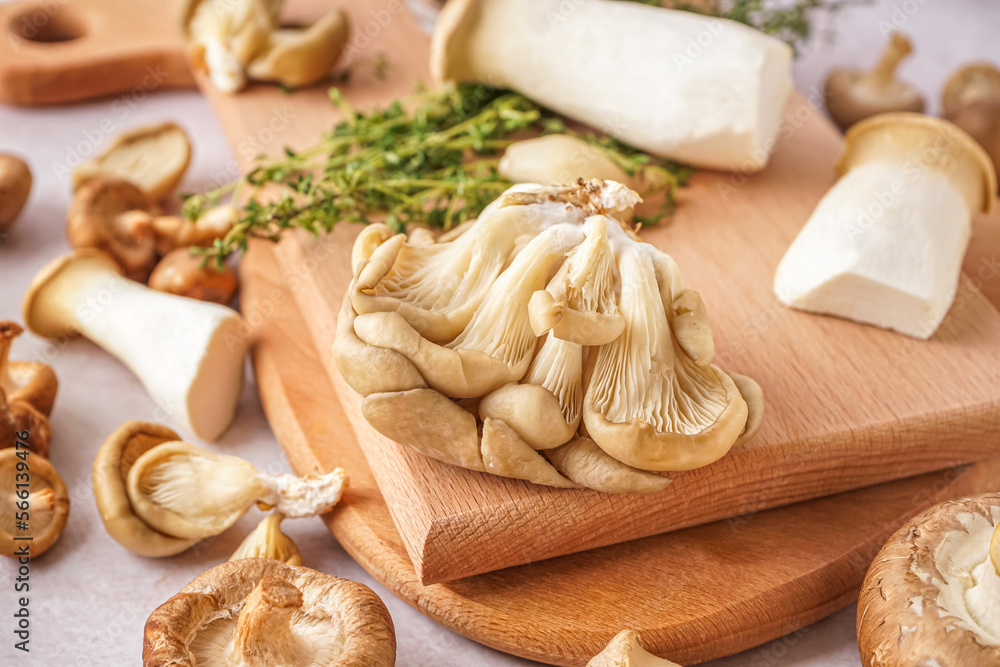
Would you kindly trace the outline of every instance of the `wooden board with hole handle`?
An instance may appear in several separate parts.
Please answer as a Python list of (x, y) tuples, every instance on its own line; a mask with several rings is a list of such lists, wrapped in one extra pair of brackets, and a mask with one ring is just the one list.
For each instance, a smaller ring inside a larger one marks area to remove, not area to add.
[[(358, 396), (341, 380), (331, 360), (337, 313), (350, 277), (350, 246), (357, 229), (344, 225), (325, 238), (292, 237), (275, 251), (280, 274), (305, 318), (304, 326), (336, 391), (338, 405), (368, 459), (419, 579), (424, 583), (447, 581), (836, 493), (992, 457), (1000, 448), (1000, 315), (967, 276), (963, 278), (957, 303), (934, 337), (927, 343), (852, 322), (782, 308), (771, 292), (773, 272), (787, 246), (835, 177), (832, 167), (843, 141), (831, 125), (799, 96), (790, 103), (772, 164), (758, 175), (700, 173), (680, 195), (677, 215), (669, 224), (643, 231), (643, 237), (675, 256), (687, 286), (702, 292), (716, 336), (717, 364), (757, 379), (767, 397), (767, 417), (759, 436), (707, 468), (672, 475), (675, 482), (662, 492), (645, 496), (608, 495), (587, 490), (559, 490), (450, 467), (392, 443), (368, 427), (360, 413)], [(358, 109), (386, 103), (411, 91), (419, 79), (425, 81), (428, 40), (398, 1), (365, 2), (345, 2), (356, 29), (346, 52), (352, 76), (343, 93)], [(323, 86), (288, 94), (261, 85), (234, 97), (205, 89), (237, 151), (249, 142), (276, 154), (285, 144), (299, 149), (314, 142), (336, 119)], [(320, 12), (319, 2), (292, 3), (296, 18), (309, 20)], [(386, 78), (377, 77), (375, 63), (383, 54), (390, 62)], [(266, 321), (266, 314), (249, 312), (247, 317)]]
[(14, 0), (0, 5), (0, 102), (23, 105), (39, 105), (71, 102), (123, 92), (142, 99), (153, 90), (190, 87), (194, 85), (185, 57), (179, 24), (179, 13), (183, 0)]

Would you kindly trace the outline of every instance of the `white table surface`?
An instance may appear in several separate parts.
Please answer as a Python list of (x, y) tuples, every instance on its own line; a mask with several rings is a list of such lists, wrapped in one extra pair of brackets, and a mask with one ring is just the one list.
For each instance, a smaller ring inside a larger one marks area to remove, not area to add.
[[(122, 365), (86, 341), (75, 341), (59, 348), (28, 334), (15, 344), (13, 358), (44, 360), (54, 367), (62, 384), (52, 419), (55, 434), (51, 459), (71, 490), (72, 510), (67, 528), (57, 545), (31, 566), (31, 653), (26, 655), (13, 650), (11, 614), (15, 606), (13, 561), (2, 558), (0, 590), (0, 664), (57, 667), (140, 664), (143, 623), (150, 612), (200, 572), (224, 560), (263, 515), (255, 510), (204, 550), (164, 559), (144, 559), (131, 554), (108, 538), (97, 515), (90, 487), (91, 462), (102, 440), (125, 420), (156, 418), (157, 410), (138, 382)], [(155, 92), (141, 99), (118, 97), (58, 108), (29, 109), (0, 106), (0, 150), (25, 156), (34, 172), (35, 184), (27, 209), (11, 235), (0, 244), (0, 318), (19, 320), (21, 296), (38, 267), (67, 250), (63, 220), (70, 197), (69, 168), (75, 151), (88, 151), (106, 139), (98, 128), (111, 124), (113, 134), (131, 127), (168, 119), (180, 122), (192, 136), (196, 154), (181, 191), (204, 189), (233, 157), (208, 104), (195, 92)], [(995, 0), (878, 0), (875, 4), (847, 9), (831, 24), (837, 35), (816, 37), (794, 67), (798, 88), (809, 95), (833, 65), (870, 65), (892, 26), (903, 29), (915, 42), (917, 54), (902, 67), (902, 76), (920, 86), (936, 111), (940, 86), (955, 67), (970, 60), (987, 58), (1000, 63), (1000, 3)], [(319, 520), (286, 521), (284, 528), (298, 543), (307, 566), (368, 584), (384, 599), (395, 621), (400, 666), (527, 665), (531, 663), (485, 648), (435, 624), (386, 591), (341, 549)], [(853, 606), (781, 639), (736, 656), (707, 663), (713, 667), (846, 667), (858, 665)], [(234, 425), (212, 449), (245, 457), (261, 467), (288, 468), (264, 417), (252, 379), (247, 385)]]

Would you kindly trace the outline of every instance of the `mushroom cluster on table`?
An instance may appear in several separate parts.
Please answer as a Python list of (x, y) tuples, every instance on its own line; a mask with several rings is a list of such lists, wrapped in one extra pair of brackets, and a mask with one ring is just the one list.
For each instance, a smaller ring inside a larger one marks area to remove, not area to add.
[(861, 660), (865, 667), (993, 667), (1000, 664), (1000, 494), (991, 493), (942, 503), (926, 510), (898, 530), (887, 542), (876, 557), (864, 580), (858, 603), (857, 629)]
[(391, 617), (379, 597), (364, 585), (299, 566), (290, 566), (271, 559), (253, 558), (226, 562), (203, 573), (152, 613), (145, 624), (142, 667), (168, 667), (187, 665), (206, 667), (390, 667), (395, 664), (395, 635)]
[(683, 287), (678, 267), (669, 256), (638, 238), (624, 221), (639, 198), (622, 184), (594, 180), (567, 186), (515, 185), (484, 210), (476, 222), (435, 241), (392, 234), (384, 225), (371, 225), (358, 236), (352, 255), (355, 273), (340, 314), (333, 356), (344, 378), (361, 395), (363, 416), (381, 433), (428, 456), (460, 467), (561, 487), (585, 487), (612, 492), (652, 492), (670, 482), (658, 473), (706, 466), (755, 433), (762, 420), (763, 396), (756, 383), (713, 365), (714, 343), (702, 298)]

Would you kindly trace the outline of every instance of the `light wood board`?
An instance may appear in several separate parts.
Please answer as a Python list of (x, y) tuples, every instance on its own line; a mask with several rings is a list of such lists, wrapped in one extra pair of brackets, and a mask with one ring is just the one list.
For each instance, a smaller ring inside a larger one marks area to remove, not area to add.
[(1000, 467), (998, 461), (942, 471), (817, 500), (441, 584), (422, 585), (383, 496), (285, 280), (274, 247), (256, 243), (241, 264), (242, 309), (258, 337), (252, 358), (266, 414), (294, 469), (300, 474), (327, 471), (339, 465), (347, 470), (351, 484), (342, 501), (326, 519), (333, 534), (350, 555), (395, 595), (441, 624), (473, 640), (505, 652), (554, 665), (583, 665), (623, 627), (638, 629), (648, 650), (687, 665), (740, 651), (792, 632), (852, 602), (870, 563), (889, 534), (926, 506), (945, 499), (995, 489)]
[(25, 105), (61, 103), (124, 92), (142, 100), (153, 90), (195, 86), (185, 59), (179, 25), (181, 0), (18, 0), (0, 5), (0, 102)]
[[(755, 176), (702, 173), (679, 195), (679, 212), (670, 224), (643, 231), (644, 237), (674, 255), (689, 287), (699, 290), (708, 305), (722, 367), (757, 378), (768, 400), (766, 423), (757, 438), (706, 468), (674, 475), (673, 485), (650, 496), (616, 496), (587, 491), (558, 490), (449, 467), (386, 440), (367, 426), (360, 414), (358, 397), (343, 383), (333, 365), (331, 350), (337, 314), (348, 279), (350, 246), (357, 229), (345, 225), (316, 243), (306, 235), (282, 244), (276, 255), (280, 270), (292, 291), (346, 416), (364, 450), (421, 582), (445, 581), (879, 483), (992, 456), (1000, 445), (1000, 315), (965, 277), (957, 304), (933, 338), (927, 343), (851, 322), (793, 311), (780, 306), (771, 292), (773, 271), (792, 238), (834, 180), (832, 165), (840, 149), (840, 136), (821, 115), (798, 96), (790, 104), (777, 151), (767, 171)], [(427, 40), (400, 5), (356, 2), (345, 3), (357, 28), (346, 63), (354, 72), (343, 93), (361, 109), (408, 93), (419, 79), (426, 80)], [(268, 152), (310, 144), (336, 120), (322, 87), (287, 95), (269, 87), (257, 87), (233, 98), (206, 90), (237, 150), (251, 140)], [(373, 63), (384, 53), (390, 62), (387, 79), (377, 79)], [(319, 13), (313, 2), (295, 5), (304, 18)]]

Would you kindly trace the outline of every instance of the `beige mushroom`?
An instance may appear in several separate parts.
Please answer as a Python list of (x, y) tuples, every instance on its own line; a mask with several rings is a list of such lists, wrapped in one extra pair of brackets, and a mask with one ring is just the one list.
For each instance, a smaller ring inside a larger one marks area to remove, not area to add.
[(19, 216), (28, 198), (32, 185), (32, 174), (27, 164), (21, 159), (15, 156), (0, 153), (0, 235), (10, 228)]
[(203, 247), (212, 246), (215, 240), (223, 238), (233, 226), (235, 215), (233, 207), (228, 204), (214, 207), (204, 212), (195, 220), (187, 220), (178, 216), (155, 216), (152, 225), (156, 239), (158, 254), (165, 255), (175, 249), (192, 246)]
[(951, 76), (945, 87), (942, 97), (942, 116), (965, 131), (983, 147), (989, 156), (996, 171), (1000, 172), (1000, 70), (988, 63), (979, 63), (964, 67)]
[(202, 539), (219, 534), (229, 528), (254, 505), (274, 510), (289, 518), (311, 517), (329, 511), (339, 501), (347, 483), (346, 475), (340, 467), (325, 475), (302, 477), (286, 474), (272, 476), (259, 471), (251, 464), (237, 457), (218, 454), (185, 442), (174, 441), (158, 444), (141, 454), (128, 471), (126, 486), (129, 502), (136, 515), (148, 526), (164, 534), (184, 539)]
[(202, 256), (192, 254), (189, 248), (177, 248), (161, 259), (150, 276), (148, 285), (152, 289), (167, 293), (224, 305), (230, 303), (237, 288), (237, 279), (235, 270), (227, 264), (220, 271), (214, 262)]
[(1000, 495), (992, 493), (939, 504), (918, 515), (895, 533), (877, 555), (864, 580), (858, 603), (857, 631), (861, 659), (864, 667), (909, 667), (917, 665), (938, 665), (942, 667), (985, 667), (1000, 664), (1000, 571), (995, 558), (1000, 532)]
[(349, 31), (349, 22), (346, 14), (341, 9), (332, 9), (311, 25), (303, 29), (277, 28), (268, 35), (268, 44), (264, 51), (248, 64), (246, 71), (251, 78), (261, 81), (272, 81), (288, 87), (300, 87), (314, 83), (329, 75), (347, 42)]
[(894, 77), (900, 62), (913, 50), (909, 40), (901, 33), (893, 33), (888, 45), (874, 69), (867, 71), (845, 69), (833, 71), (825, 82), (824, 92), (827, 109), (832, 119), (843, 131), (864, 119), (887, 112), (923, 112), (925, 102), (918, 90)]
[(209, 440), (217, 439), (231, 423), (243, 385), (246, 352), (250, 339), (243, 330), (244, 323), (237, 312), (224, 306), (163, 293), (122, 277), (112, 259), (96, 249), (79, 250), (52, 261), (37, 274), (24, 297), (23, 310), (26, 325), (36, 334), (49, 337), (83, 335), (126, 364), (165, 413), (190, 428), (199, 437)]
[(515, 183), (572, 184), (580, 178), (587, 180), (595, 179), (616, 181), (627, 185), (631, 183), (629, 176), (600, 149), (577, 137), (565, 134), (554, 134), (515, 142), (506, 148), (498, 166), (498, 172), (504, 178)]
[(714, 346), (704, 303), (696, 293), (684, 289), (674, 261), (637, 237), (620, 218), (639, 198), (618, 183), (582, 180), (570, 186), (516, 185), (484, 210), (477, 222), (444, 242), (414, 244), (406, 237), (371, 228), (360, 235), (352, 253), (355, 275), (341, 313), (333, 354), (346, 382), (365, 397), (361, 412), (378, 431), (431, 457), (461, 467), (558, 487), (587, 486), (601, 491), (647, 493), (664, 488), (671, 480), (649, 472), (689, 469), (712, 462), (758, 431), (763, 417), (763, 393), (753, 380), (728, 374), (712, 364)]
[(30, 404), (37, 410), (47, 416), (51, 413), (58, 388), (58, 380), (51, 367), (41, 362), (11, 361), (9, 357), (12, 343), (24, 330), (14, 322), (0, 321), (0, 386), (9, 402), (25, 402)]
[(145, 626), (143, 646), (143, 667), (171, 667), (179, 664), (205, 667), (390, 667), (395, 664), (395, 636), (391, 617), (379, 597), (366, 586), (300, 566), (294, 567), (269, 559), (253, 558), (224, 563), (203, 573), (150, 615)]
[(76, 191), (67, 214), (66, 233), (70, 246), (76, 249), (96, 249), (107, 253), (119, 265), (125, 277), (145, 283), (157, 260), (156, 243), (153, 227), (155, 205), (145, 193), (129, 181), (95, 176), (82, 184)]
[(263, 519), (258, 525), (243, 541), (232, 555), (229, 560), (234, 561), (247, 558), (266, 558), (276, 560), (292, 566), (302, 565), (301, 555), (294, 541), (280, 530), (280, 525), (284, 517), (279, 512), (273, 512)]
[(116, 136), (103, 152), (80, 165), (73, 172), (74, 187), (79, 188), (88, 180), (96, 177), (129, 181), (138, 187), (154, 202), (158, 201), (173, 193), (187, 169), (191, 159), (191, 145), (187, 133), (175, 123), (167, 122), (133, 129)]
[[(29, 455), (28, 450), (21, 447), (0, 449), (0, 478), (11, 481), (0, 486), (0, 549), (5, 557), (17, 559), (26, 553), (31, 559), (39, 557), (52, 546), (64, 530), (70, 510), (70, 500), (67, 488), (63, 481), (49, 461), (43, 457)], [(15, 476), (27, 472), (28, 488), (19, 488), (14, 482)], [(29, 516), (26, 529), (19, 526), (18, 515)]]
[(633, 630), (623, 630), (611, 640), (605, 649), (587, 663), (587, 667), (681, 667), (675, 663), (655, 656), (649, 653), (642, 647), (640, 635)]
[(164, 534), (147, 525), (134, 511), (126, 489), (126, 481), (131, 468), (139, 457), (147, 451), (164, 443), (180, 440), (180, 436), (167, 427), (149, 422), (132, 421), (124, 424), (109, 436), (98, 451), (92, 470), (92, 487), (97, 508), (105, 529), (112, 538), (130, 551), (141, 556), (156, 557), (170, 556), (181, 552), (194, 545), (198, 539), (184, 539)]

